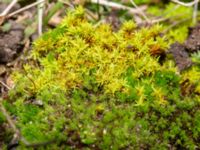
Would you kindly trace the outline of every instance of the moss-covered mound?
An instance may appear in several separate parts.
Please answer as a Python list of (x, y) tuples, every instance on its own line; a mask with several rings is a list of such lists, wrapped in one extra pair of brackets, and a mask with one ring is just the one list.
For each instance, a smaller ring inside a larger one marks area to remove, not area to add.
[(133, 22), (125, 22), (118, 32), (113, 32), (109, 25), (103, 25), (95, 26), (87, 22), (84, 16), (84, 12), (82, 8), (78, 8), (75, 12), (69, 12), (67, 16), (59, 27), (47, 33), (35, 42), (31, 57), (29, 61), (21, 71), (17, 72), (13, 75), (16, 85), (11, 92), (8, 100), (4, 101), (4, 105), (11, 114), (16, 117), (17, 126), (21, 131), (22, 135), (30, 142), (41, 142), (54, 140), (55, 142), (44, 149), (78, 149), (82, 148), (95, 149), (175, 149), (191, 149), (200, 148), (200, 81), (200, 70), (198, 66), (194, 66), (185, 72), (179, 73), (172, 60), (167, 57), (164, 59), (165, 52), (169, 47), (167, 38), (161, 34), (162, 28), (158, 25), (141, 29), (137, 29)]

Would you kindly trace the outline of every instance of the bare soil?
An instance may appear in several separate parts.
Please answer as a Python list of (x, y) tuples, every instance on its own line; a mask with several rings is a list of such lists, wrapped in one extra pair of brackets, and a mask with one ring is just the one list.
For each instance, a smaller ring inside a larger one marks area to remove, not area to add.
[(193, 53), (199, 51), (200, 49), (200, 24), (199, 22), (196, 26), (189, 29), (189, 33), (188, 37), (184, 43), (182, 44), (177, 42), (171, 45), (169, 52), (170, 53), (172, 54), (176, 63), (176, 64), (180, 71), (182, 71), (192, 66), (192, 62), (189, 56)]
[(7, 32), (0, 31), (0, 63), (7, 63), (13, 61), (17, 56), (17, 54), (19, 54), (23, 48), (23, 33), (24, 27), (22, 25), (10, 20), (9, 22), (11, 25), (11, 29)]

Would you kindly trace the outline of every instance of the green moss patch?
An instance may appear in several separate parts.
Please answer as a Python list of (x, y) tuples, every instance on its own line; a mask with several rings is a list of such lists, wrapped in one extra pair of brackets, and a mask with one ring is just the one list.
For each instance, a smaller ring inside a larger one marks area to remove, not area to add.
[(109, 25), (104, 25), (94, 26), (85, 19), (83, 8), (79, 8), (74, 12), (69, 12), (67, 16), (59, 27), (45, 34), (34, 43), (34, 47), (28, 63), (24, 65), (24, 69), (14, 73), (13, 77), (16, 83), (15, 87), (10, 93), (10, 97), (6, 106), (11, 113), (16, 116), (17, 125), (26, 139), (31, 142), (40, 142), (50, 140), (56, 140), (52, 147), (79, 149), (79, 148), (100, 149), (162, 149), (179, 148), (194, 149), (199, 146), (200, 130), (199, 96), (200, 92), (199, 66), (195, 66), (180, 74), (172, 61), (166, 57), (165, 61), (161, 58), (169, 47), (167, 38), (160, 34), (163, 30), (161, 26), (157, 25), (140, 29), (137, 29), (135, 24), (131, 21), (125, 22), (118, 32), (113, 32)]

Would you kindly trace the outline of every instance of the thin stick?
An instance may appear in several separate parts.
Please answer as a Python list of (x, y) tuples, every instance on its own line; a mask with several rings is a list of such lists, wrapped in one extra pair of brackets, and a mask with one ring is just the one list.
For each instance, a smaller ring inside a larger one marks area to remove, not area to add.
[(4, 22), (7, 15), (12, 8), (17, 2), (19, 0), (13, 0), (8, 6), (0, 15), (0, 25)]
[(190, 7), (197, 3), (198, 3), (199, 0), (194, 0), (193, 2), (185, 3), (178, 0), (170, 0), (173, 2), (179, 4), (183, 6)]
[(161, 22), (172, 19), (176, 19), (178, 17), (182, 17), (183, 15), (184, 14), (179, 14), (173, 17), (168, 17), (155, 19), (150, 22), (153, 24)]
[(24, 11), (37, 5), (44, 2), (46, 0), (42, 0), (35, 2), (18, 10), (9, 14), (8, 14), (7, 18), (9, 18), (15, 15)]
[(140, 11), (140, 13), (144, 18), (147, 22), (151, 22), (150, 21), (143, 11), (139, 8), (133, 0), (130, 0), (130, 1), (135, 8), (139, 10), (137, 11)]
[(194, 6), (193, 17), (193, 23), (195, 24), (197, 21), (197, 16), (198, 8), (198, 4), (199, 0), (197, 0), (197, 1)]
[(162, 32), (164, 33), (167, 33), (170, 29), (178, 25), (191, 19), (192, 18), (187, 18), (183, 19), (179, 21), (175, 22), (166, 29)]
[(0, 15), (1, 16), (6, 16), (8, 13), (18, 1), (19, 0), (13, 0), (7, 7)]
[(9, 90), (13, 89), (10, 87), (2, 81), (0, 79), (0, 83)]
[(29, 143), (25, 144), (26, 147), (30, 147), (35, 148), (39, 147), (44, 146), (55, 143), (57, 141), (54, 139), (51, 140), (42, 142), (34, 143)]
[(92, 0), (89, 2), (93, 3), (106, 6), (111, 7), (118, 9), (125, 10), (127, 10), (131, 13), (138, 14), (142, 13), (139, 11), (143, 9), (144, 8), (140, 8), (140, 10), (131, 8), (132, 7), (125, 6), (117, 3), (104, 0)]
[(198, 6), (199, 0), (194, 0), (193, 2), (185, 3), (178, 0), (171, 0), (171, 1), (183, 6), (190, 7), (194, 5), (193, 18), (193, 22), (195, 25), (197, 18)]
[(59, 2), (63, 2), (62, 3), (67, 5), (71, 7), (71, 8), (75, 8), (74, 7), (70, 2), (67, 2), (63, 0), (58, 0)]
[[(44, 1), (38, 5), (38, 35), (42, 35), (43, 19), (43, 14), (44, 2), (46, 1)], [(40, 0), (37, 1), (39, 2)]]

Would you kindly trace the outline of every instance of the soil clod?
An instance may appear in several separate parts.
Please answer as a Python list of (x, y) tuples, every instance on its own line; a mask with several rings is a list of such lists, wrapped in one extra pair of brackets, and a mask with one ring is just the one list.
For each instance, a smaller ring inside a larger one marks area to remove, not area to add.
[(14, 59), (15, 59), (18, 53), (22, 50), (23, 45), (22, 43), (23, 37), (24, 31), (23, 33), (24, 28), (21, 24), (17, 24), (16, 22), (11, 21), (9, 22), (11, 25), (11, 29), (6, 33), (0, 30), (0, 63), (6, 63), (10, 62)]
[(175, 60), (177, 66), (180, 71), (184, 71), (182, 70), (189, 68), (192, 64), (192, 63), (191, 59), (190, 59), (188, 54), (186, 50), (185, 51), (185, 46), (177, 42), (173, 44), (172, 44), (170, 48), (169, 52), (172, 53), (173, 56)]
[(185, 45), (186, 50), (189, 52), (195, 52), (199, 50), (200, 50), (200, 22), (198, 25), (193, 28), (190, 28), (189, 35), (188, 39), (186, 40), (184, 45)]

